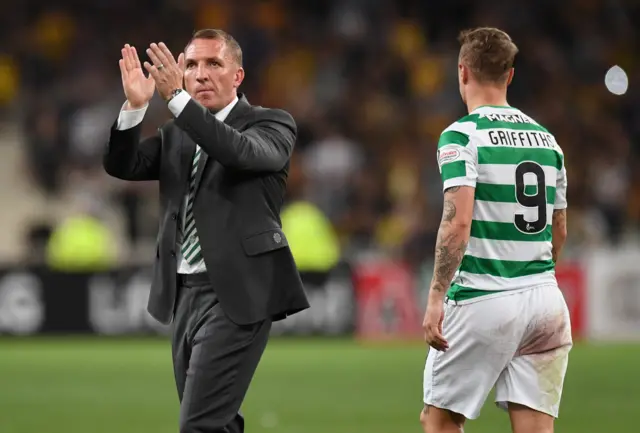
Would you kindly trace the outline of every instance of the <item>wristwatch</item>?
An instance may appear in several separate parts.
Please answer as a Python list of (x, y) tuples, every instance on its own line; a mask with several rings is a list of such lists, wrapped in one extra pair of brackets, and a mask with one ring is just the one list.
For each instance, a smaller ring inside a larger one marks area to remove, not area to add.
[(181, 88), (177, 88), (171, 92), (170, 96), (167, 101), (168, 102), (169, 102), (184, 90)]

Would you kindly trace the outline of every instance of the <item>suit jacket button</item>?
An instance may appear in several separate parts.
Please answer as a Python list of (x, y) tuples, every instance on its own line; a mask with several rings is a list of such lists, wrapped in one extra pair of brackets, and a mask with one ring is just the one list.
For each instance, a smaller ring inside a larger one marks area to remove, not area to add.
[(170, 253), (172, 257), (176, 257), (176, 255), (175, 251), (172, 250)]
[(174, 212), (171, 216), (172, 220), (177, 220), (177, 214), (175, 213)]

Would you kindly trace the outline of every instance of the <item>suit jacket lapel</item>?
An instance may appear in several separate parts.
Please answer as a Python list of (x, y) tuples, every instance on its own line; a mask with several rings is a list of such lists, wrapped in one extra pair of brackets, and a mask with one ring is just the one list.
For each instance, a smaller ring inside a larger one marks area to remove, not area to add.
[[(246, 98), (242, 93), (238, 95), (239, 100), (223, 122), (231, 127), (238, 125), (237, 121), (241, 119), (243, 114), (247, 112), (250, 106)], [(199, 187), (209, 159), (208, 155), (203, 150), (199, 161), (196, 176), (195, 194), (197, 194)]]

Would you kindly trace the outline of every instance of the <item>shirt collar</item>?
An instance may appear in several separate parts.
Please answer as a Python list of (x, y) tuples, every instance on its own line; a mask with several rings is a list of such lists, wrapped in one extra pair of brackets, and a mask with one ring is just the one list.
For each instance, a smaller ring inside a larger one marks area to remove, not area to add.
[(225, 107), (216, 113), (215, 116), (217, 120), (224, 122), (224, 121), (235, 106), (239, 100), (237, 96), (237, 94), (232, 101)]

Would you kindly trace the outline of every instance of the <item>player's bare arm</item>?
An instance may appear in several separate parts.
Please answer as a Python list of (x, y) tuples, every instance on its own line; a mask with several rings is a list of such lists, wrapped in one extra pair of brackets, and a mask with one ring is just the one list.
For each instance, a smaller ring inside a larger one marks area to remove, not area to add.
[(552, 217), (552, 257), (554, 262), (558, 262), (557, 261), (560, 255), (563, 247), (565, 243), (567, 235), (566, 209), (558, 209), (554, 211)]
[(442, 221), (439, 228), (436, 246), (434, 274), (430, 289), (440, 294), (444, 295), (450, 284), (454, 274), (464, 255), (469, 237), (473, 205), (473, 188), (457, 186), (445, 190)]
[(423, 324), (425, 335), (425, 341), (436, 350), (445, 350), (449, 347), (442, 334), (442, 323), (444, 318), (443, 305), (444, 296), (449, 287), (456, 270), (459, 266), (465, 253), (470, 234), (474, 202), (474, 188), (467, 186), (456, 186), (445, 190), (444, 197), (443, 214), (438, 233), (435, 251), (435, 261), (433, 277), (430, 287), (428, 304)]

